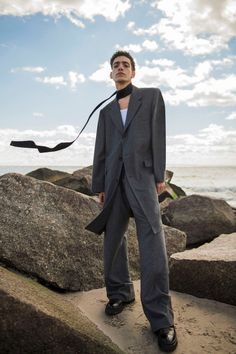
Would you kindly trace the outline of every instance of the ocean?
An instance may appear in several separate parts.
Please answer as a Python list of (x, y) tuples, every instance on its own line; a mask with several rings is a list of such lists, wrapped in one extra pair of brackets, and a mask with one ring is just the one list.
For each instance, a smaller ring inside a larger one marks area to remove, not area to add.
[[(236, 166), (167, 166), (167, 169), (174, 172), (171, 182), (181, 187), (185, 191), (187, 195), (194, 194), (206, 195), (212, 197), (223, 199), (233, 207), (236, 208)], [(25, 174), (42, 166), (0, 166), (0, 175), (11, 172), (15, 172)], [(76, 170), (83, 167), (79, 166), (44, 166), (52, 169), (59, 170), (71, 173)]]

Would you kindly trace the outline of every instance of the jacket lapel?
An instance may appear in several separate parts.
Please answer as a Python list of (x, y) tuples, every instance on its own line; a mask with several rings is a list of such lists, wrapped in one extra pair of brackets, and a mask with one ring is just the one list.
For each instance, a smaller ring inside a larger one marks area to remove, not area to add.
[(124, 130), (123, 124), (122, 123), (121, 114), (120, 112), (119, 105), (116, 99), (111, 102), (110, 110), (111, 118), (116, 127), (120, 132), (122, 134)]
[(139, 109), (141, 105), (141, 100), (142, 98), (140, 92), (138, 88), (134, 86), (133, 89), (133, 91), (131, 95), (129, 104), (128, 109), (126, 121), (124, 128), (124, 131), (127, 131), (126, 130)]
[(141, 101), (142, 97), (140, 92), (138, 88), (134, 86), (133, 87), (133, 91), (130, 98), (125, 126), (123, 128), (123, 125), (120, 110), (119, 105), (116, 99), (111, 102), (110, 110), (111, 118), (116, 127), (122, 135), (124, 133), (130, 124), (135, 115), (139, 109), (141, 105)]

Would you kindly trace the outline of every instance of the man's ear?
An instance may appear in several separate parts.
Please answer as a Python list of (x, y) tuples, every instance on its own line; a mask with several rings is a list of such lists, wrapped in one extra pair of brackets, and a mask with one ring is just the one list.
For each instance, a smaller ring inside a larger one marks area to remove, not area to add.
[(136, 73), (135, 71), (132, 71), (132, 78), (134, 78)]
[(112, 80), (112, 72), (110, 72), (110, 77)]

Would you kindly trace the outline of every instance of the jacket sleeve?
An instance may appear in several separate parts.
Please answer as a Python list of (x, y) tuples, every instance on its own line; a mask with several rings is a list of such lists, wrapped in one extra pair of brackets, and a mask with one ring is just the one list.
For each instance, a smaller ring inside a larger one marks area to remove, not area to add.
[(101, 109), (98, 122), (96, 137), (93, 163), (92, 184), (92, 192), (95, 193), (104, 192), (105, 188), (105, 126), (104, 117)]
[(161, 91), (158, 89), (156, 89), (154, 95), (153, 109), (152, 130), (152, 144), (153, 162), (155, 182), (158, 183), (163, 182), (165, 179), (166, 157), (166, 133), (165, 110), (165, 106)]

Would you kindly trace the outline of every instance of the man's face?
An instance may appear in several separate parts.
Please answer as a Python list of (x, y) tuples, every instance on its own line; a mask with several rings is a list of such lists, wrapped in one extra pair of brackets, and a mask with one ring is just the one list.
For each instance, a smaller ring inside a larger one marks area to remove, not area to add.
[(114, 80), (115, 83), (122, 83), (122, 84), (126, 83), (130, 83), (132, 78), (135, 76), (135, 72), (132, 68), (130, 59), (125, 56), (119, 56), (114, 59), (112, 66), (112, 70), (110, 74), (110, 78)]

